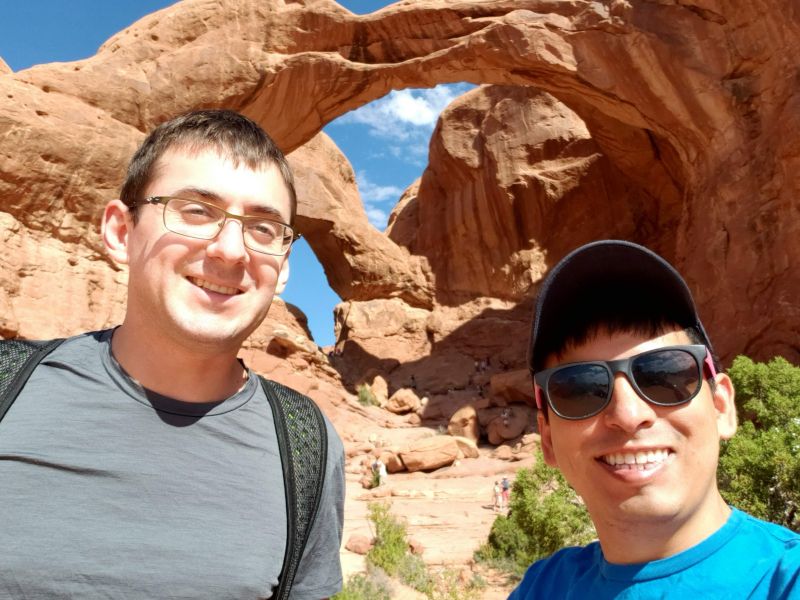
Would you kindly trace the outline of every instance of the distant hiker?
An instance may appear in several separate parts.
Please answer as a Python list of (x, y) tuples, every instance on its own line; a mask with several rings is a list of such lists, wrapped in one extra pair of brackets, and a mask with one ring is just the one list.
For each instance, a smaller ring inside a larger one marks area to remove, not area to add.
[(385, 463), (379, 458), (376, 458), (371, 467), (376, 482), (378, 487), (383, 485), (386, 482), (388, 475)]
[(499, 512), (503, 506), (502, 489), (500, 485), (499, 481), (495, 481), (493, 487), (493, 508), (495, 512)]
[[(105, 205), (101, 234), (109, 259), (127, 267), (127, 303), (122, 325), (42, 345), (15, 340), (0, 341), (0, 410), (13, 403), (0, 421), (0, 598), (288, 598), (314, 600), (334, 595), (342, 586), (339, 552), (343, 526), (344, 459), (342, 442), (311, 399), (259, 377), (236, 357), (243, 343), (266, 316), (274, 297), (287, 283), (296, 201), (292, 175), (285, 157), (258, 124), (230, 110), (203, 110), (182, 115), (156, 127), (133, 155), (119, 198)], [(102, 164), (103, 148), (86, 148)], [(22, 379), (8, 381), (12, 371)]]
[(508, 478), (504, 476), (501, 481), (502, 495), (503, 504), (506, 508), (509, 507), (510, 496), (510, 492), (511, 484)]

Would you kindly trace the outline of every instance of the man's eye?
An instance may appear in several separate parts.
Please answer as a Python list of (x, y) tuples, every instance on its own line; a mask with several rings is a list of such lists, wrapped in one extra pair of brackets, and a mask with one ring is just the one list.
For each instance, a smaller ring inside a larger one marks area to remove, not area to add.
[(186, 215), (209, 216), (212, 214), (211, 210), (207, 206), (199, 204), (186, 204), (181, 208), (181, 212)]
[(277, 227), (275, 224), (268, 222), (260, 222), (252, 225), (251, 224), (251, 228), (256, 234), (274, 237), (277, 235)]

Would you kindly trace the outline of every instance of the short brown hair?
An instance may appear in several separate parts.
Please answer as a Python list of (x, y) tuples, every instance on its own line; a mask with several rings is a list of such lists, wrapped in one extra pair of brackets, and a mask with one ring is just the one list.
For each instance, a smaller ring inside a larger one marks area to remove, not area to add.
[(143, 200), (142, 196), (153, 175), (154, 168), (160, 157), (170, 148), (182, 147), (192, 151), (214, 148), (237, 166), (242, 162), (248, 167), (255, 170), (273, 164), (277, 165), (289, 193), (291, 211), (289, 225), (293, 224), (296, 213), (296, 194), (293, 175), (285, 156), (266, 132), (254, 121), (234, 111), (217, 109), (194, 111), (180, 115), (159, 125), (147, 136), (130, 161), (120, 194), (121, 201), (132, 210), (135, 223), (137, 216), (135, 207)]

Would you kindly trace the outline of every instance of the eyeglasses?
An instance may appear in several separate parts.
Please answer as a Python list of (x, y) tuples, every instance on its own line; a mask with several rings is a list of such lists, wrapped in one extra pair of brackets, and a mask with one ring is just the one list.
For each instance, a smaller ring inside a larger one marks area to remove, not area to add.
[(254, 216), (241, 216), (230, 213), (215, 205), (201, 201), (165, 196), (152, 196), (144, 199), (141, 204), (164, 204), (163, 221), (167, 230), (180, 235), (197, 239), (212, 240), (219, 234), (229, 218), (241, 222), (244, 245), (251, 250), (261, 253), (278, 256), (285, 255), (294, 240), (299, 238), (290, 226), (275, 220)]
[(705, 345), (681, 345), (655, 349), (623, 359), (608, 361), (596, 361), (569, 363), (538, 372), (533, 376), (537, 405), (541, 410), (543, 393), (549, 406), (559, 417), (572, 420), (589, 418), (599, 413), (609, 404), (613, 391), (615, 373), (623, 373), (640, 397), (657, 406), (675, 406), (688, 402), (696, 396), (701, 389), (705, 364), (712, 378), (716, 373), (711, 355)]

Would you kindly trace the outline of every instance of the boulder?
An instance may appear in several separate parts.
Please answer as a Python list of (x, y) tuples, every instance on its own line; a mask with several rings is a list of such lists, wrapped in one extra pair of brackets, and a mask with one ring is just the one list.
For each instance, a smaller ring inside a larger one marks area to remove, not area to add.
[(417, 411), (421, 407), (421, 402), (419, 398), (413, 390), (405, 388), (401, 388), (390, 397), (386, 403), (385, 408), (391, 412), (397, 414), (404, 414)]
[(480, 437), (480, 430), (477, 412), (474, 404), (469, 404), (457, 410), (450, 419), (447, 430), (450, 435), (466, 438), (476, 443)]
[(345, 545), (345, 549), (351, 552), (361, 555), (365, 555), (372, 547), (374, 543), (372, 539), (364, 535), (358, 534), (353, 534), (348, 539)]
[(408, 543), (408, 547), (412, 554), (420, 556), (424, 553), (425, 548), (423, 544), (419, 540), (415, 538), (408, 538), (407, 543)]
[(453, 438), (456, 442), (462, 455), (462, 458), (479, 458), (479, 453), (478, 448), (475, 440), (466, 437), (458, 436), (453, 436)]
[(528, 406), (516, 404), (501, 410), (501, 414), (488, 423), (487, 428), (487, 435), (488, 441), (492, 444), (497, 445), (521, 436), (525, 431), (534, 428), (534, 409)]
[(492, 396), (502, 398), (511, 403), (515, 402), (526, 403), (535, 407), (535, 399), (533, 389), (533, 383), (531, 379), (529, 370), (525, 368), (492, 375), (490, 379), (490, 389)]
[(353, 442), (347, 446), (345, 453), (347, 458), (351, 458), (358, 455), (362, 455), (371, 453), (375, 448), (374, 444), (370, 442)]
[(398, 454), (392, 451), (384, 450), (379, 457), (386, 467), (388, 473), (395, 473), (406, 470), (406, 468)]
[(503, 444), (494, 449), (490, 456), (497, 459), (504, 460), (513, 460), (513, 451), (511, 447), (505, 444)]
[(369, 385), (380, 406), (384, 407), (389, 397), (388, 390), (388, 384), (385, 378), (381, 375), (377, 375)]
[(412, 442), (409, 449), (400, 452), (400, 457), (409, 472), (428, 471), (452, 464), (457, 457), (459, 451), (459, 447), (455, 439), (449, 436), (436, 436)]

